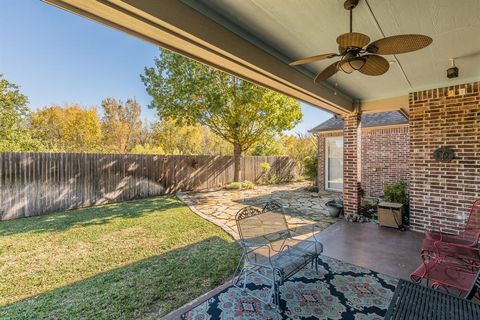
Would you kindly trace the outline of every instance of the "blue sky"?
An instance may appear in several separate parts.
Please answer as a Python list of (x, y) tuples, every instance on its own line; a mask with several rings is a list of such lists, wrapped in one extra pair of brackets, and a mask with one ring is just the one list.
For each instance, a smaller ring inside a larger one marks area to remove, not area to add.
[[(79, 103), (84, 106), (98, 106), (101, 100), (110, 96), (125, 100), (133, 96), (142, 106), (142, 116), (151, 120), (155, 119), (155, 112), (147, 107), (150, 100), (139, 77), (145, 65), (151, 65), (158, 51), (155, 46), (138, 39), (46, 4), (38, 0), (0, 0), (0, 72), (6, 79), (19, 85), (23, 93), (27, 95), (32, 109), (54, 104)], [(292, 132), (305, 132), (330, 117), (329, 114), (311, 106), (302, 103), (303, 121)]]

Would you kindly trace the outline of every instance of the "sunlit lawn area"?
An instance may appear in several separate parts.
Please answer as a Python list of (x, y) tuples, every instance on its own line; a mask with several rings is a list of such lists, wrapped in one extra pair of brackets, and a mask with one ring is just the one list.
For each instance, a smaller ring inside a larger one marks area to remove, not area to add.
[(109, 319), (156, 318), (169, 312), (225, 281), (234, 272), (241, 250), (230, 236), (218, 227), (198, 217), (174, 197), (158, 197), (153, 199), (133, 201), (99, 207), (76, 210), (30, 218), (26, 218), (0, 223), (0, 319)]

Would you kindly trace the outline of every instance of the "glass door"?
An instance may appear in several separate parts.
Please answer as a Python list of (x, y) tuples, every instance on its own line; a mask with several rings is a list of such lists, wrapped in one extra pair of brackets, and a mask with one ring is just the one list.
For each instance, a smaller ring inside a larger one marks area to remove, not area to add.
[(325, 188), (328, 190), (343, 191), (343, 137), (330, 137), (325, 139), (325, 162), (325, 181), (326, 183)]

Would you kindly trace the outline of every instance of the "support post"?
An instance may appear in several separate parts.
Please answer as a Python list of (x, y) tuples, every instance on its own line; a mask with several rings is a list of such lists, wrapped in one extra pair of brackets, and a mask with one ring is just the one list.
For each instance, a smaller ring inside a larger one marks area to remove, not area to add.
[(343, 186), (344, 208), (344, 213), (347, 214), (351, 213), (355, 214), (359, 212), (360, 202), (360, 182), (359, 167), (360, 169), (359, 160), (359, 153), (358, 151), (360, 147), (361, 126), (360, 121), (361, 117), (359, 112), (356, 112), (345, 115), (344, 120), (344, 128), (343, 133), (344, 137), (343, 172)]

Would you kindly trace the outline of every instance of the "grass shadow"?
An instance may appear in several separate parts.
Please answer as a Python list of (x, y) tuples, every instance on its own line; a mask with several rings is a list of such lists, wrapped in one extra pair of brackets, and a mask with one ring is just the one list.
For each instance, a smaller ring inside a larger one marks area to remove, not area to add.
[(58, 213), (52, 213), (39, 216), (18, 219), (7, 221), (0, 221), (0, 236), (5, 236), (22, 233), (27, 233), (31, 232), (36, 233), (58, 231), (64, 231), (74, 227), (83, 227), (107, 224), (115, 218), (137, 218), (158, 210), (164, 210), (182, 207), (185, 206), (173, 196), (161, 196), (147, 199), (135, 200), (118, 203), (78, 209), (66, 211)]
[(85, 279), (5, 306), (0, 309), (0, 319), (123, 319), (159, 317), (179, 307), (193, 299), (221, 284), (233, 273), (240, 255), (240, 250), (236, 242), (228, 242), (216, 235), (205, 240), (156, 256), (151, 257), (125, 266), (107, 271)]

